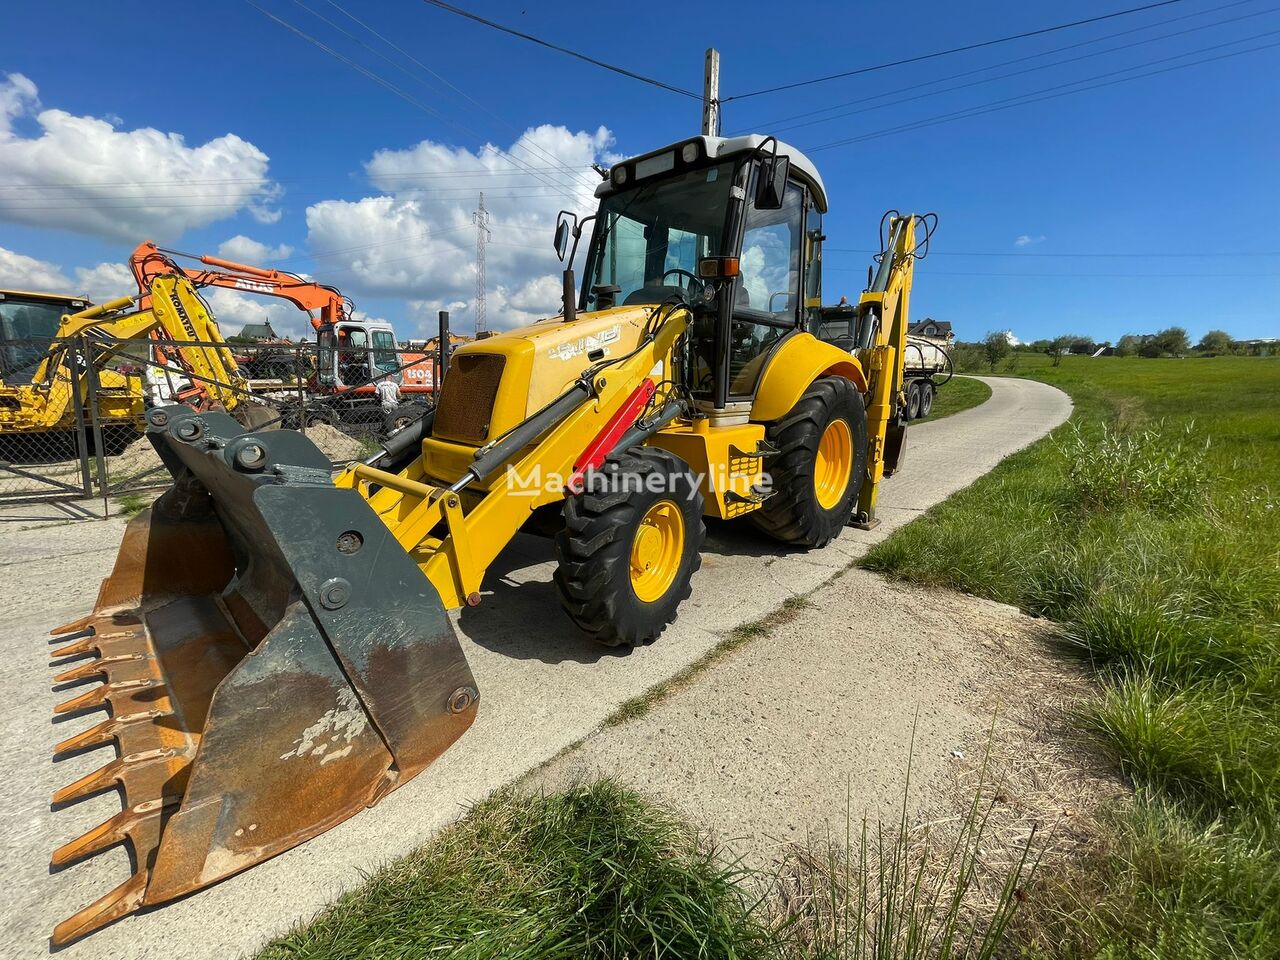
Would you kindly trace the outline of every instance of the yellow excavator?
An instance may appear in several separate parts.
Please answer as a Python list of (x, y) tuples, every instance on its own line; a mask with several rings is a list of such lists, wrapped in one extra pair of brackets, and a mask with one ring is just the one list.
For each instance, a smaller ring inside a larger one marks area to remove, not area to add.
[(236, 410), (250, 394), (230, 350), (224, 346), (217, 324), (191, 282), (176, 273), (151, 277), (146, 293), (89, 307), (83, 299), (7, 291), (0, 292), (0, 312), (15, 319), (1, 331), (0, 352), (5, 360), (0, 388), (0, 436), (27, 436), (67, 433), (76, 429), (76, 392), (83, 411), (91, 404), (88, 360), (74, 347), (74, 338), (85, 336), (102, 346), (93, 352), (95, 410), (104, 431), (144, 429), (145, 388), (142, 375), (131, 376), (109, 366), (126, 343), (144, 345), (151, 354), (137, 363), (141, 367), (160, 369), (183, 385), (172, 394), (198, 409)]
[(582, 290), (567, 268), (560, 315), (456, 348), (435, 411), (332, 480), (328, 459), (298, 432), (248, 432), (227, 415), (172, 405), (147, 411), (148, 434), (175, 478), (172, 488), (128, 525), (116, 564), (91, 614), (54, 632), (70, 635), (53, 657), (67, 666), (56, 682), (104, 681), (56, 708), (62, 714), (108, 709), (110, 716), (57, 745), (59, 755), (112, 743), (116, 758), (54, 794), (55, 806), (115, 787), (123, 791), (123, 811), (53, 853), (55, 868), (123, 842), (132, 846), (137, 871), (123, 884), (57, 926), (51, 940), (61, 945), (131, 912), (212, 884), (325, 831), (414, 777), (460, 737), (476, 717), (480, 696), (448, 611), (482, 602), (485, 571), (520, 529), (553, 529), (559, 604), (584, 635), (608, 645), (649, 644), (675, 617), (700, 561), (705, 517), (744, 519), (790, 548), (821, 548), (850, 524), (872, 525), (880, 477), (893, 471), (904, 446), (902, 362), (913, 261), (921, 254), (931, 220), (891, 215), (877, 273), (856, 308), (832, 312), (822, 307), (821, 270), (826, 191), (816, 167), (797, 150), (768, 136), (691, 138), (614, 165), (597, 189), (598, 211), (583, 220), (562, 212), (555, 247), (570, 264), (589, 226)]

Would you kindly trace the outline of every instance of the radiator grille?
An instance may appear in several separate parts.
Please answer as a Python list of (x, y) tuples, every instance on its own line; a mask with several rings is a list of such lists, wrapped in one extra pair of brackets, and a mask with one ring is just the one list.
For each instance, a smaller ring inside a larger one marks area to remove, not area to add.
[(452, 359), (448, 367), (432, 431), (433, 436), (464, 443), (479, 445), (488, 439), (492, 412), (505, 364), (505, 356), (493, 354), (459, 354)]

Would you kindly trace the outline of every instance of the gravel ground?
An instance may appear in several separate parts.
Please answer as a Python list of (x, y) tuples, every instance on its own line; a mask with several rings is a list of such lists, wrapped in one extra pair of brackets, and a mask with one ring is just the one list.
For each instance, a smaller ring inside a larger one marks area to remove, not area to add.
[[(549, 543), (521, 536), (502, 554), (486, 581), (482, 606), (465, 611), (459, 621), (462, 642), (484, 697), (476, 724), (438, 763), (371, 810), (260, 866), (167, 906), (130, 917), (63, 950), (67, 958), (223, 958), (251, 950), (308, 916), (386, 859), (409, 852), (491, 790), (517, 779), (591, 733), (618, 705), (676, 674), (705, 654), (739, 624), (758, 620), (791, 596), (810, 592), (835, 576), (873, 543), (1064, 421), (1071, 411), (1067, 395), (1042, 383), (996, 378), (992, 399), (980, 407), (912, 430), (912, 452), (904, 470), (886, 484), (881, 499), (882, 526), (871, 534), (851, 529), (822, 551), (790, 553), (743, 525), (716, 525), (681, 617), (656, 644), (623, 657), (595, 647), (571, 629), (554, 600)], [(99, 719), (96, 715), (51, 725), (51, 707), (63, 697), (49, 691), (52, 673), (45, 661), (47, 630), (90, 611), (99, 581), (108, 573), (124, 524), (114, 520), (56, 527), (7, 523), (0, 545), (1, 654), (7, 667), (0, 675), (0, 808), (7, 812), (0, 847), (0, 880), (6, 892), (0, 931), (7, 958), (47, 956), (51, 926), (127, 878), (129, 857), (120, 847), (56, 873), (47, 866), (51, 850), (119, 811), (118, 800), (108, 793), (51, 814), (49, 794), (111, 758), (110, 747), (50, 764), (52, 744)], [(894, 636), (877, 625), (873, 608), (862, 621), (868, 635)]]
[[(832, 838), (842, 842), (850, 823), (856, 833), (863, 819), (897, 824), (906, 792), (911, 822), (948, 820), (969, 806), (986, 750), (993, 753), (985, 783), (1012, 777), (1018, 787), (1003, 790), (1003, 833), (1013, 845), (1026, 837), (1015, 826), (1031, 817), (1043, 826), (1058, 826), (1091, 798), (1116, 792), (1117, 785), (1092, 771), (1097, 767), (1065, 734), (1064, 713), (1088, 688), (1086, 675), (1050, 651), (1051, 625), (1003, 605), (947, 591), (906, 585), (860, 569), (847, 570), (810, 595), (807, 605), (780, 618), (784, 622), (697, 674), (637, 719), (604, 728), (530, 778), (531, 785), (552, 789), (593, 774), (611, 775), (683, 813), (712, 833), (728, 852), (752, 867), (767, 868), (792, 844)], [(1029, 767), (1018, 762), (1032, 744), (1040, 744)]]

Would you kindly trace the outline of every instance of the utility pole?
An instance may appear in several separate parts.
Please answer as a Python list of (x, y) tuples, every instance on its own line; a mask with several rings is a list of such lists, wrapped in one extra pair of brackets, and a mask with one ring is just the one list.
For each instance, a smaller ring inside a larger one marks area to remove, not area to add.
[(719, 136), (721, 124), (721, 107), (719, 99), (719, 53), (713, 48), (708, 48), (705, 55), (704, 91), (703, 98), (702, 135), (707, 136)]
[(486, 209), (483, 192), (480, 192), (478, 210), (473, 211), (473, 221), (477, 227), (476, 301), (475, 310), (475, 335), (478, 340), (486, 331), (486, 283), (485, 274), (486, 244), (491, 238), (489, 227), (489, 214)]

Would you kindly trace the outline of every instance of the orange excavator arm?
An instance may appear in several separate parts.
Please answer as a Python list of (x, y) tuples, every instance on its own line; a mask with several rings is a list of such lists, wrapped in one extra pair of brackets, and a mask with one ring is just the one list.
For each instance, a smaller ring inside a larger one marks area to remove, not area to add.
[[(350, 319), (350, 303), (336, 288), (306, 280), (297, 275), (282, 271), (251, 266), (208, 255), (185, 254), (161, 248), (151, 241), (140, 243), (130, 257), (129, 264), (145, 302), (154, 279), (159, 276), (177, 274), (190, 280), (196, 287), (213, 286), (285, 299), (307, 313), (313, 328), (318, 328)], [(172, 258), (181, 257), (193, 260), (213, 269), (183, 269)]]

